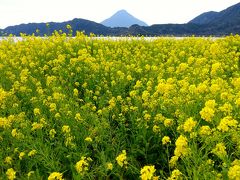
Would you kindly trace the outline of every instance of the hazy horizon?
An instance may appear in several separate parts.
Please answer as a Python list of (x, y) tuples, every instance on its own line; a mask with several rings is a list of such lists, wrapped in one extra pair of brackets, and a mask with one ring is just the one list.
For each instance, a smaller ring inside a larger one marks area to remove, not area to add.
[(49, 1), (45, 0), (40, 1), (28, 0), (1, 0), (0, 5), (0, 17), (5, 17), (0, 19), (0, 28), (2, 29), (8, 26), (24, 23), (41, 22), (61, 22), (71, 20), (75, 18), (79, 18), (91, 20), (99, 23), (108, 18), (118, 11), (124, 9), (137, 18), (145, 22), (149, 25), (155, 24), (178, 23), (186, 23), (203, 12), (212, 11), (220, 11), (240, 2), (237, 0), (220, 0), (216, 2), (205, 0), (197, 0), (193, 1), (187, 0), (169, 0), (166, 2), (162, 0), (131, 0), (131, 2), (128, 0), (101, 0), (103, 1), (91, 0), (86, 1), (78, 0), (53, 0)]

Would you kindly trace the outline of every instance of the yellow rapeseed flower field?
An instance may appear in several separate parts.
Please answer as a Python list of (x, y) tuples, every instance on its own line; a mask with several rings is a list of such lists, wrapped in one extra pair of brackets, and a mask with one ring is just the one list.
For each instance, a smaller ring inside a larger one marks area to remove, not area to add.
[[(10, 37), (0, 40), (0, 179), (154, 179), (240, 179), (240, 58), (240, 36), (236, 35), (217, 39), (189, 37), (181, 39), (167, 38), (156, 38), (149, 40), (142, 38), (119, 39), (88, 37), (78, 31), (76, 38), (56, 31), (52, 36), (42, 38), (34, 36), (23, 36), (20, 41)], [(67, 27), (70, 32), (72, 27)]]

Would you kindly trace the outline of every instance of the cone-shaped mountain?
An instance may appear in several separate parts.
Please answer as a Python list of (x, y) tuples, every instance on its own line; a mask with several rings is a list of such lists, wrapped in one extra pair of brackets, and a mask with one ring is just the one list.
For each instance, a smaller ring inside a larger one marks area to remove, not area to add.
[(102, 24), (109, 27), (130, 27), (132, 25), (136, 24), (142, 26), (149, 26), (146, 23), (138, 19), (132, 15), (130, 14), (125, 10), (121, 10), (117, 12), (109, 18), (101, 22), (101, 24)]

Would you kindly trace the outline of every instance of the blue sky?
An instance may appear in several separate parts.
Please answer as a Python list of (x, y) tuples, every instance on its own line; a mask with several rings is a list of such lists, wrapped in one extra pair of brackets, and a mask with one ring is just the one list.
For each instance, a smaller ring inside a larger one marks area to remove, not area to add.
[(194, 17), (204, 12), (212, 10), (215, 11), (219, 11), (224, 9), (239, 2), (239, 0), (40, 0), (0, 0), (0, 28), (5, 28), (6, 26), (31, 22), (46, 22), (53, 21), (60, 22), (70, 20), (74, 18), (82, 18), (92, 20), (96, 22), (100, 22), (107, 18), (119, 10), (124, 9), (136, 17), (144, 21), (149, 25), (155, 24), (172, 23), (186, 23)]

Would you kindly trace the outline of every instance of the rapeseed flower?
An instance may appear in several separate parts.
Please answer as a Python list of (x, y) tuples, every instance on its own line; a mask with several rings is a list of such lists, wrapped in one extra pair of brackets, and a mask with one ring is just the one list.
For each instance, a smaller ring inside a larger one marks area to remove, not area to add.
[(82, 119), (81, 114), (80, 113), (76, 113), (75, 118), (77, 121), (81, 121)]
[(33, 150), (31, 150), (28, 154), (29, 158), (30, 157), (34, 156), (37, 152), (35, 149)]
[(209, 136), (210, 135), (212, 131), (210, 127), (208, 126), (201, 126), (200, 131), (199, 129), (199, 134), (202, 136)]
[(41, 129), (45, 126), (41, 123), (34, 122), (32, 125), (32, 126), (31, 130), (33, 131), (36, 130)]
[(77, 97), (79, 93), (78, 89), (75, 88), (73, 91), (73, 95)]
[(25, 152), (20, 152), (19, 157), (20, 160), (22, 160), (25, 155)]
[(87, 137), (86, 136), (85, 141), (90, 142), (92, 142), (93, 141), (91, 137)]
[(240, 178), (240, 165), (235, 165), (231, 167), (230, 166), (228, 173), (228, 175), (229, 179), (235, 180), (239, 180)]
[(63, 125), (62, 128), (62, 132), (66, 134), (69, 134), (71, 130), (69, 126), (67, 125)]
[(62, 175), (63, 177), (62, 173), (56, 172), (54, 172), (50, 174), (48, 178), (48, 180), (63, 180)]
[(0, 88), (0, 105), (4, 103), (4, 101), (8, 95), (8, 93), (2, 88)]
[(56, 111), (57, 105), (55, 103), (51, 103), (49, 107), (50, 107), (50, 110), (51, 112)]
[(175, 143), (176, 147), (174, 151), (174, 155), (179, 157), (182, 156), (186, 156), (188, 154), (189, 150), (188, 146), (188, 142), (187, 138), (182, 135), (180, 135), (176, 141)]
[(227, 156), (227, 153), (226, 148), (224, 144), (225, 143), (218, 143), (212, 151), (212, 153), (216, 154), (219, 158), (223, 158)]
[(7, 170), (6, 174), (8, 179), (11, 180), (16, 179), (16, 170), (15, 172), (13, 168), (11, 168)]
[(57, 113), (53, 116), (57, 119), (61, 117), (60, 113)]
[(192, 119), (194, 118), (191, 117), (189, 118), (185, 121), (185, 122), (183, 126), (184, 131), (187, 132), (191, 132), (194, 127), (196, 126), (197, 122)]
[(217, 104), (215, 101), (216, 100), (209, 100), (205, 102), (205, 107), (208, 107), (214, 109)]
[(87, 82), (84, 82), (82, 86), (84, 88), (86, 88), (88, 86)]
[(0, 117), (0, 128), (3, 127), (1, 128), (6, 128), (10, 127), (12, 123), (6, 118), (4, 117), (5, 118)]
[(171, 176), (166, 180), (178, 180), (183, 179), (182, 174), (178, 169), (176, 169), (172, 171), (171, 174)]
[(126, 150), (122, 150), (122, 153), (117, 156), (116, 159), (117, 162), (120, 167), (126, 166), (128, 164), (127, 159), (127, 155)]
[(13, 160), (12, 157), (8, 156), (7, 156), (4, 161), (6, 163), (11, 165)]
[(106, 167), (107, 165), (106, 169), (107, 167), (107, 170), (112, 170), (113, 168), (113, 164), (111, 163), (107, 163)]
[(213, 117), (214, 117), (215, 110), (210, 107), (206, 106), (208, 107), (204, 107), (200, 112), (201, 118), (207, 121), (207, 122), (211, 122)]
[(152, 180), (154, 176), (154, 174), (156, 170), (154, 166), (155, 165), (150, 165), (152, 166), (144, 166), (143, 169), (142, 167), (140, 172), (141, 174), (140, 178), (143, 180)]
[(80, 161), (77, 162), (75, 166), (76, 171), (80, 174), (85, 172), (86, 171), (90, 170), (89, 169), (89, 165), (91, 165), (88, 163), (92, 161), (92, 159), (88, 157), (87, 159), (85, 156), (82, 156)]
[(13, 129), (11, 133), (11, 134), (13, 137), (17, 137), (18, 135), (17, 129)]
[(168, 119), (168, 118), (164, 120), (164, 126), (169, 127), (173, 125), (173, 120), (172, 119)]
[(142, 86), (142, 82), (139, 80), (137, 80), (136, 85), (135, 83), (134, 89), (138, 89)]
[(149, 121), (151, 119), (151, 115), (147, 113), (145, 114), (144, 115), (144, 120)]
[(225, 132), (229, 131), (230, 127), (232, 130), (232, 128), (236, 128), (238, 124), (238, 121), (231, 118), (233, 117), (229, 116), (226, 116), (228, 117), (224, 117), (223, 120), (222, 118), (218, 126), (217, 127), (218, 130), (224, 132)]
[(109, 102), (109, 109), (113, 109), (116, 105), (115, 98), (114, 97), (110, 99)]
[(40, 109), (38, 108), (34, 108), (34, 114), (35, 116), (40, 115)]
[(228, 115), (230, 115), (232, 112), (233, 108), (231, 104), (229, 103), (225, 103), (224, 105), (219, 107), (219, 110), (223, 112)]
[(56, 133), (55, 129), (51, 129), (49, 132), (49, 135), (52, 140), (54, 138)]
[(168, 136), (164, 136), (162, 139), (162, 144), (165, 145), (166, 144), (171, 143), (170, 137)]
[(142, 96), (142, 100), (144, 101), (148, 101), (150, 97), (150, 93), (147, 91), (143, 91)]
[(74, 145), (73, 141), (75, 138), (76, 137), (69, 135), (71, 134), (68, 134), (65, 140), (65, 143), (66, 147), (75, 147), (75, 143)]
[(153, 132), (156, 133), (160, 132), (160, 127), (158, 125), (154, 125), (153, 128)]
[(177, 162), (179, 158), (179, 156), (175, 156), (177, 155), (173, 156), (172, 156), (169, 162), (170, 167), (175, 167)]
[(133, 79), (131, 75), (127, 75), (127, 80), (130, 81)]

